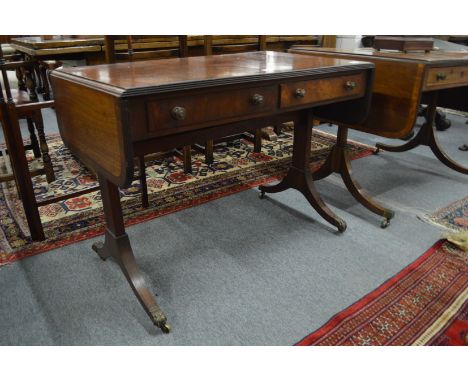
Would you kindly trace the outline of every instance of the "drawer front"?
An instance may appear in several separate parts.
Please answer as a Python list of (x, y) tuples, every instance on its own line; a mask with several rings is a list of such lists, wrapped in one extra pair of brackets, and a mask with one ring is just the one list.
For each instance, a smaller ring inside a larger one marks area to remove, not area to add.
[(425, 88), (428, 89), (442, 88), (447, 87), (468, 85), (468, 66), (459, 66), (457, 67), (446, 67), (432, 68), (428, 70), (425, 80)]
[(244, 89), (240, 89), (224, 92), (215, 92), (197, 95), (179, 97), (150, 101), (146, 103), (148, 121), (147, 130), (150, 135), (161, 135), (172, 133), (176, 130), (190, 130), (190, 126), (203, 124), (209, 122), (228, 120), (238, 117), (247, 116), (273, 111), (277, 108), (278, 98), (278, 91), (277, 86), (267, 86)]
[(294, 82), (281, 85), (281, 108), (285, 108), (307, 104), (318, 103), (329, 100), (353, 98), (357, 98), (362, 97), (365, 93), (366, 82), (364, 73), (342, 76), (338, 77), (318, 79), (314, 80)]

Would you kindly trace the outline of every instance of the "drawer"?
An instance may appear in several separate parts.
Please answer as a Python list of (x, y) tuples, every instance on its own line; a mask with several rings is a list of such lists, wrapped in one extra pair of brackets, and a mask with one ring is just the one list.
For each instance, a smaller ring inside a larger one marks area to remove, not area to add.
[(214, 92), (150, 101), (147, 102), (146, 107), (148, 122), (147, 129), (149, 134), (158, 135), (162, 135), (179, 130), (189, 130), (188, 126), (201, 125), (208, 122), (230, 120), (236, 119), (236, 117), (250, 116), (261, 113), (274, 111), (277, 107), (278, 99), (278, 90), (277, 86), (265, 86), (252, 88), (232, 90), (225, 92)]
[(362, 97), (365, 93), (366, 82), (364, 73), (359, 74), (305, 81), (294, 82), (281, 85), (281, 108), (286, 108), (306, 104), (318, 103), (329, 100), (352, 98), (357, 98)]
[(430, 68), (427, 72), (425, 80), (425, 89), (439, 88), (468, 85), (468, 66), (458, 66), (456, 67), (446, 67)]

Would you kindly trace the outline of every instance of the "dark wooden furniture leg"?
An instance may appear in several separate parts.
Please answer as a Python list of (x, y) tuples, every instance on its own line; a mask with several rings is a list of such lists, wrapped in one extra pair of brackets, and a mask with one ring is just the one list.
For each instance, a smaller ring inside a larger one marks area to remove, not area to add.
[(48, 72), (47, 74), (48, 69), (47, 65), (43, 63), (39, 63), (39, 74), (42, 82), (43, 98), (45, 100), (49, 100), (51, 99), (50, 92), (50, 88), (48, 80)]
[(148, 208), (149, 206), (148, 191), (147, 187), (146, 174), (146, 168), (144, 155), (140, 155), (139, 157), (138, 155), (139, 169), (139, 176), (141, 192), (141, 203), (143, 208)]
[(189, 145), (183, 147), (183, 152), (184, 172), (186, 173), (192, 173), (191, 153), (191, 146)]
[(32, 118), (28, 117), (29, 118), (26, 118), (29, 134), (30, 135), (31, 147), (33, 151), (35, 159), (36, 158), (40, 158), (41, 156), (41, 152), (35, 131), (34, 124)]
[(23, 75), (23, 71), (18, 66), (15, 71), (17, 79), (18, 85), (18, 89), (21, 90), (27, 91), (25, 80)]
[(32, 72), (37, 84), (36, 89), (37, 93), (41, 94), (44, 92), (43, 79), (41, 72), (40, 64), (36, 61), (35, 60)]
[(381, 228), (386, 228), (394, 216), (394, 212), (380, 205), (370, 197), (367, 193), (353, 177), (352, 172), (351, 162), (348, 156), (346, 149), (348, 133), (348, 128), (342, 126), (338, 126), (337, 142), (330, 153), (325, 162), (313, 175), (313, 180), (319, 180), (324, 178), (335, 172), (340, 174), (347, 188), (354, 198), (358, 201), (365, 207), (376, 214), (385, 217), (381, 224)]
[(37, 102), (39, 101), (38, 96), (36, 90), (36, 83), (34, 77), (34, 70), (29, 68), (23, 68), (24, 82), (26, 87), (28, 91), (31, 102)]
[(214, 160), (214, 140), (207, 140), (205, 143), (205, 163), (208, 165), (212, 164)]
[(254, 151), (255, 153), (259, 153), (261, 152), (262, 142), (262, 129), (256, 129), (254, 133)]
[(154, 324), (158, 327), (165, 333), (169, 333), (170, 327), (167, 323), (167, 319), (165, 315), (158, 305), (153, 294), (148, 288), (142, 274), (137, 265), (128, 236), (125, 231), (118, 187), (110, 182), (102, 176), (98, 176), (106, 222), (105, 241), (97, 243), (92, 246), (93, 250), (104, 260), (111, 256), (116, 260), (132, 289), (135, 295)]
[(55, 181), (55, 176), (51, 159), (49, 154), (49, 150), (45, 135), (42, 115), (40, 110), (34, 112), (33, 119), (35, 125), (38, 133), (41, 152), (42, 154), (44, 169), (46, 174), (46, 178), (48, 183)]
[(418, 133), (412, 140), (400, 146), (393, 146), (380, 143), (376, 144), (377, 149), (381, 149), (392, 152), (404, 152), (420, 145), (424, 145), (429, 146), (437, 158), (443, 163), (454, 170), (468, 175), (468, 168), (462, 166), (451, 159), (440, 147), (435, 132), (435, 121), (437, 109), (437, 92), (432, 92), (429, 100), (427, 114), (426, 122), (423, 124)]
[(296, 189), (302, 193), (313, 207), (323, 218), (336, 227), (341, 233), (346, 230), (346, 222), (333, 213), (321, 198), (314, 185), (312, 175), (310, 171), (311, 140), (312, 134), (313, 120), (310, 112), (302, 113), (301, 118), (294, 123), (294, 135), (292, 165), (287, 174), (279, 183), (272, 185), (263, 185), (259, 187), (260, 191), (260, 198), (263, 198), (265, 193), (274, 193), (283, 191), (290, 188)]
[[(19, 195), (20, 195), (31, 236), (33, 241), (43, 241), (45, 237), (34, 192), (32, 181), (29, 171), (28, 165), (24, 150), (20, 127), (13, 102), (9, 101), (3, 111), (5, 115), (4, 121), (6, 125), (3, 129), (8, 151), (9, 151), (11, 164), (15, 175)], [(3, 100), (0, 100), (1, 105)]]

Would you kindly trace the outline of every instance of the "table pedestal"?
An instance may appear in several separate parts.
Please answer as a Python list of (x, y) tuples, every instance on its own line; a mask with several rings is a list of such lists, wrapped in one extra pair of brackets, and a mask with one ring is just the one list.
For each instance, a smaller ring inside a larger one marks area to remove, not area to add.
[(314, 185), (312, 175), (310, 171), (310, 159), (311, 143), (313, 120), (311, 113), (301, 113), (301, 118), (294, 122), (294, 136), (292, 165), (287, 174), (278, 184), (270, 185), (263, 185), (259, 187), (260, 193), (260, 198), (263, 198), (265, 193), (275, 193), (283, 191), (290, 188), (294, 188), (302, 193), (316, 211), (326, 220), (337, 228), (340, 233), (346, 231), (346, 222), (331, 211), (321, 198)]

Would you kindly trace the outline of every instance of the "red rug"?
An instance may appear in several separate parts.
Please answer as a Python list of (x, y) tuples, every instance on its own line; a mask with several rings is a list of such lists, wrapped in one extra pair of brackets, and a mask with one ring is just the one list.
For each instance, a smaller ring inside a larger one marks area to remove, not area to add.
[(335, 316), (321, 328), (306, 337), (296, 344), (300, 346), (322, 345), (329, 346), (334, 345), (468, 345), (468, 253), (442, 239), (418, 259), (382, 285), (377, 289)]

